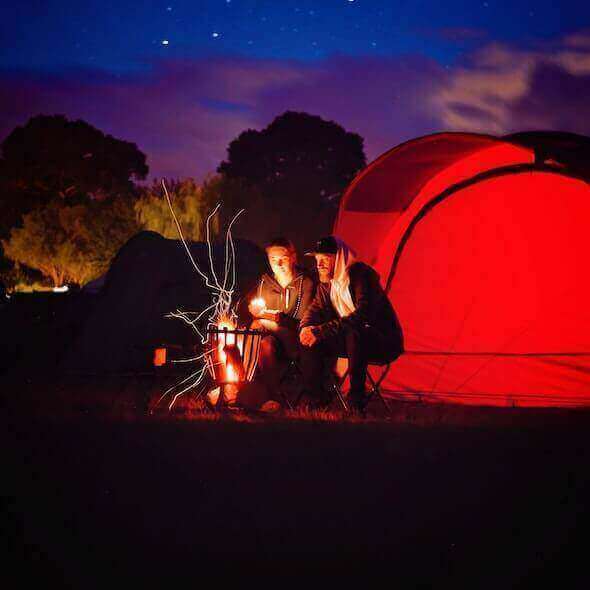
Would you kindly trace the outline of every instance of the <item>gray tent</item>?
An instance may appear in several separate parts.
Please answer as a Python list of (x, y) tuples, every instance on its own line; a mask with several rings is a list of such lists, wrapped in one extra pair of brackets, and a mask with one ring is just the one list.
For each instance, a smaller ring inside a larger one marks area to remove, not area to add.
[[(166, 319), (165, 315), (177, 309), (196, 312), (211, 303), (211, 293), (192, 266), (180, 241), (168, 240), (153, 232), (142, 232), (134, 237), (122, 247), (108, 271), (104, 285), (97, 297), (97, 302), (78, 336), (62, 359), (62, 370), (78, 373), (107, 373), (140, 372), (151, 368), (154, 348), (163, 345), (179, 356), (190, 353), (198, 343), (198, 337), (191, 328), (179, 319)], [(235, 240), (238, 296), (249, 289), (266, 267), (265, 254), (253, 243), (243, 240)], [(190, 243), (189, 248), (200, 269), (208, 269), (207, 246), (203, 243)], [(218, 274), (222, 276), (225, 257), (224, 244), (216, 244), (213, 249), (213, 256)]]

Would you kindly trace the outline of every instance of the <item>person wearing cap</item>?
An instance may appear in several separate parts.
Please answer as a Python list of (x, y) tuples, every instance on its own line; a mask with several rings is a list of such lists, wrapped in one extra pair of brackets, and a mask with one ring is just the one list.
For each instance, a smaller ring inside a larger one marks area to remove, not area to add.
[(327, 236), (318, 241), (315, 248), (305, 255), (314, 256), (320, 280), (314, 299), (304, 314), (300, 324), (301, 364), (306, 392), (315, 399), (315, 405), (320, 406), (328, 402), (321, 386), (324, 365), (342, 355), (348, 358), (351, 385), (349, 397), (353, 409), (362, 413), (366, 404), (365, 384), (368, 362), (390, 362), (399, 356), (403, 349), (403, 337), (400, 324), (386, 293), (381, 286), (378, 273), (369, 265), (356, 260), (354, 252), (337, 236)]
[(296, 249), (289, 239), (280, 236), (270, 241), (266, 247), (266, 252), (271, 272), (263, 274), (259, 280), (256, 287), (247, 297), (247, 311), (242, 308), (240, 315), (243, 321), (255, 329), (262, 330), (265, 334), (262, 339), (258, 362), (259, 376), (253, 386), (244, 388), (238, 398), (239, 404), (250, 407), (259, 406), (276, 396), (282, 370), (288, 361), (298, 356), (300, 347), (298, 335), (300, 321), (315, 295), (317, 281), (306, 271), (298, 266)]

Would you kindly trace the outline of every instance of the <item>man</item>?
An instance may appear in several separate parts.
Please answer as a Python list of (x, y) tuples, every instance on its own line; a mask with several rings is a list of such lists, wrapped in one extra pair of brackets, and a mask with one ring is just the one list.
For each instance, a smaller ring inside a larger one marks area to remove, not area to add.
[(286, 238), (280, 237), (271, 241), (265, 249), (272, 274), (264, 274), (259, 281), (256, 289), (249, 294), (248, 303), (248, 312), (245, 319), (250, 322), (252, 328), (264, 331), (265, 335), (262, 340), (258, 363), (260, 381), (264, 387), (245, 387), (238, 397), (239, 403), (249, 407), (261, 405), (266, 401), (273, 398), (278, 389), (281, 375), (289, 360), (298, 356), (299, 352), (298, 334), (300, 321), (315, 295), (316, 281), (296, 264), (297, 256), (293, 243)]
[(388, 298), (381, 286), (377, 272), (366, 264), (355, 260), (354, 254), (344, 242), (335, 236), (328, 236), (319, 240), (314, 250), (305, 254), (314, 256), (320, 280), (315, 297), (301, 320), (300, 341), (303, 346), (301, 362), (307, 392), (314, 397), (318, 406), (327, 403), (321, 387), (324, 364), (342, 355), (348, 357), (351, 388), (349, 396), (352, 408), (358, 412), (363, 412), (366, 404), (365, 381), (369, 361), (388, 362), (398, 357), (403, 349), (403, 339), (400, 324)]

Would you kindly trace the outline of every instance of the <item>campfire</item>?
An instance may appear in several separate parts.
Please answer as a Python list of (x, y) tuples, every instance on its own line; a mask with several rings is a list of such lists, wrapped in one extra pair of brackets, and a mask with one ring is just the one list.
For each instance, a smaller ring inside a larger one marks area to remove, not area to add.
[[(223, 273), (219, 275), (214, 265), (210, 223), (219, 210), (220, 203), (209, 213), (206, 222), (206, 237), (208, 270), (199, 267), (183, 235), (182, 228), (172, 206), (172, 201), (164, 182), (162, 182), (163, 192), (177, 228), (182, 245), (194, 270), (211, 294), (211, 303), (199, 311), (187, 311), (179, 309), (168, 313), (166, 317), (181, 319), (197, 334), (202, 349), (195, 356), (173, 360), (174, 363), (185, 363), (193, 367), (189, 375), (164, 391), (158, 400), (156, 406), (165, 398), (170, 396), (169, 411), (173, 407), (178, 398), (186, 393), (194, 391), (196, 399), (206, 396), (211, 405), (219, 408), (236, 399), (238, 391), (244, 383), (252, 380), (257, 365), (262, 331), (237, 327), (236, 307), (233, 301), (237, 283), (235, 251), (232, 235), (232, 227), (244, 210), (238, 211), (228, 225), (225, 235), (225, 260), (223, 266)], [(161, 350), (154, 353), (154, 366), (162, 366), (167, 360)], [(258, 299), (258, 307), (266, 312), (264, 300)], [(207, 374), (211, 376), (216, 386), (212, 390)]]
[(219, 409), (235, 399), (241, 385), (253, 378), (257, 365), (262, 331), (238, 328), (233, 320), (224, 317), (217, 325), (208, 329), (208, 339), (205, 358), (209, 372), (217, 387), (208, 393), (208, 399)]

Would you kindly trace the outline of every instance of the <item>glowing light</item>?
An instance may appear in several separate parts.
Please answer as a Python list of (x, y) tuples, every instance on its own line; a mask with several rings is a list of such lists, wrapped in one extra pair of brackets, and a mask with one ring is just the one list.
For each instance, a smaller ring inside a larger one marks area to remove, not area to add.
[[(219, 335), (218, 346), (218, 354), (219, 360), (222, 365), (225, 365), (227, 358), (224, 349), (226, 345), (231, 345), (235, 344), (235, 334), (225, 334), (223, 333)], [(227, 329), (228, 330), (235, 330), (235, 324), (227, 319), (225, 319), (220, 321), (217, 325), (218, 329), (221, 330)]]
[[(198, 312), (177, 310), (166, 315), (166, 317), (181, 319), (193, 329), (199, 337), (202, 345), (206, 345), (208, 338), (207, 330), (213, 326), (235, 330), (237, 317), (233, 304), (233, 296), (236, 284), (235, 248), (232, 236), (232, 227), (244, 210), (240, 210), (231, 220), (225, 233), (225, 258), (223, 278), (221, 282), (215, 271), (213, 256), (211, 234), (211, 221), (218, 211), (221, 204), (218, 204), (208, 216), (206, 222), (206, 239), (209, 267), (208, 272), (204, 272), (196, 262), (187, 243), (179, 221), (173, 207), (170, 195), (164, 182), (162, 182), (163, 191), (183, 247), (193, 267), (211, 293), (212, 301), (206, 308)], [(197, 396), (203, 395), (208, 388), (201, 385), (209, 368), (220, 365), (224, 367), (227, 377), (228, 373), (226, 365), (227, 355), (223, 349), (227, 346), (235, 346), (236, 334), (220, 334), (218, 347), (216, 351), (215, 358), (211, 358), (210, 351), (188, 359), (173, 360), (174, 363), (182, 363), (195, 362), (198, 369), (165, 391), (155, 404), (156, 408), (166, 396), (171, 395), (172, 399), (168, 406), (170, 410), (180, 396), (190, 391), (197, 390)], [(235, 382), (239, 382), (239, 375), (233, 365), (231, 369)], [(243, 342), (238, 342), (238, 351), (242, 354)], [(205, 329), (202, 324), (206, 324)]]
[(220, 33), (218, 32), (213, 32), (212, 35), (213, 38), (217, 38), (220, 37)]
[(56, 287), (52, 288), (53, 292), (58, 293), (68, 292), (69, 291), (69, 287), (66, 285), (58, 287)]
[(235, 370), (234, 369), (233, 365), (231, 363), (227, 363), (226, 368), (226, 378), (228, 382), (232, 382), (234, 383), (238, 381), (238, 377)]
[(251, 300), (252, 307), (253, 306), (257, 308), (261, 311), (266, 308), (266, 303), (264, 299), (262, 298), (255, 298)]
[(162, 366), (166, 364), (166, 348), (158, 348), (154, 350), (154, 355), (153, 362), (154, 366)]
[(162, 40), (161, 44), (164, 45), (169, 45), (169, 41), (167, 39), (163, 39), (165, 40)]

